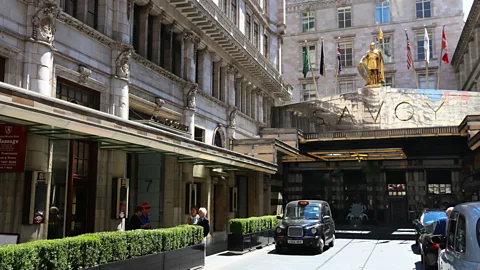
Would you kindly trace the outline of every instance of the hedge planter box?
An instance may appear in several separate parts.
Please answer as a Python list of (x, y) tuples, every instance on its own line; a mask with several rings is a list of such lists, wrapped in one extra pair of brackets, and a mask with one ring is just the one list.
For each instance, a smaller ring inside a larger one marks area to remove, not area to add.
[(186, 270), (203, 266), (205, 265), (204, 248), (204, 244), (199, 244), (171, 251), (148, 255), (130, 259), (104, 264), (94, 267), (83, 269), (85, 270), (89, 269), (96, 270), (127, 270), (131, 269), (152, 270), (184, 269)]
[(228, 235), (228, 250), (233, 253), (241, 254), (257, 248), (266, 246), (273, 243), (273, 230), (267, 230), (259, 232), (247, 234), (232, 233)]

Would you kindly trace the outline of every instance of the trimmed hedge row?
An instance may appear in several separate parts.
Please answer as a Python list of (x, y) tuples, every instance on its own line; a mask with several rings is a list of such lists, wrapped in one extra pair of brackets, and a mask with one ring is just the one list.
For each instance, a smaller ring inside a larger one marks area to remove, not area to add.
[(48, 270), (52, 269), (65, 270), (85, 268), (116, 261), (183, 248), (195, 244), (200, 244), (203, 240), (203, 228), (199, 226), (180, 225), (172, 228), (149, 230), (138, 230), (122, 232), (106, 232), (87, 234), (79, 236), (53, 240), (41, 240), (15, 245), (0, 246), (0, 270)]
[(239, 233), (243, 234), (254, 233), (272, 229), (276, 228), (278, 221), (276, 216), (260, 216), (262, 217), (239, 218), (229, 220), (230, 230), (233, 233)]

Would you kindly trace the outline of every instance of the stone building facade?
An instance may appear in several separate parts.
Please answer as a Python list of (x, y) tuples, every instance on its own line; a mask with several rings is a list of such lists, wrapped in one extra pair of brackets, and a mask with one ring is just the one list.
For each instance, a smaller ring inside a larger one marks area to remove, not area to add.
[[(452, 66), (443, 64), (439, 72), (442, 28), (444, 24), (447, 35), (450, 57), (454, 51), (464, 24), (463, 20), (462, 1), (456, 0), (434, 1), (428, 0), (403, 2), (389, 1), (326, 1), (304, 1), (290, 0), (286, 6), (287, 30), (283, 47), (284, 71), (289, 75), (288, 82), (295, 88), (293, 101), (311, 100), (319, 97), (352, 92), (366, 84), (357, 71), (357, 64), (368, 49), (370, 43), (375, 42), (384, 53), (386, 86), (404, 88), (437, 89), (437, 74), (440, 73), (440, 89), (456, 89), (454, 73)], [(430, 84), (427, 88), (425, 57), (423, 48), (424, 26), (428, 30), (431, 47), (431, 53), (428, 71)], [(308, 47), (313, 70), (304, 77), (303, 72), (303, 47)], [(407, 69), (407, 47), (406, 32), (409, 37), (414, 64), (414, 68)], [(322, 39), (323, 38), (325, 61), (325, 77), (319, 74)], [(337, 78), (337, 46), (339, 46), (342, 54), (342, 70)], [(385, 36), (382, 42), (376, 41), (380, 27)], [(415, 70), (418, 78), (419, 86), (416, 86), (413, 70)], [(316, 80), (319, 93), (316, 93), (312, 75)]]
[(457, 85), (457, 89), (472, 91), (479, 91), (480, 87), (476, 84), (479, 76), (479, 66), (478, 61), (480, 58), (480, 27), (477, 26), (480, 19), (480, 4), (478, 1), (474, 1), (472, 6), (464, 28), (462, 32), (457, 46), (452, 58), (452, 65), (455, 72)]
[[(233, 151), (233, 143), (263, 138), (261, 129), (271, 126), (271, 108), (291, 99), (292, 89), (281, 76), (282, 36), (278, 26), (284, 25), (284, 18), (278, 15), (283, 6), (280, 1), (262, 0), (201, 0), (197, 1), (161, 0), (78, 1), (74, 0), (3, 0), (0, 15), (0, 64), (1, 118), (7, 134), (21, 126), (28, 126), (25, 166), (21, 173), (2, 168), (0, 175), (0, 213), (4, 218), (0, 223), (0, 231), (20, 234), (21, 241), (69, 236), (89, 232), (121, 229), (124, 225), (118, 217), (118, 211), (131, 215), (136, 205), (146, 201), (152, 206), (150, 215), (153, 227), (165, 227), (185, 223), (192, 204), (208, 208), (213, 231), (226, 231), (228, 218), (261, 215), (270, 211), (270, 175), (277, 171), (276, 158), (258, 158), (254, 152), (242, 153)], [(34, 212), (44, 220), (37, 225), (23, 218), (31, 209), (25, 200), (32, 193), (24, 193), (30, 182), (30, 174), (48, 175), (45, 196), (45, 211)], [(117, 189), (117, 185), (126, 185), (129, 189)], [(276, 148), (272, 147), (271, 156), (276, 156)]]

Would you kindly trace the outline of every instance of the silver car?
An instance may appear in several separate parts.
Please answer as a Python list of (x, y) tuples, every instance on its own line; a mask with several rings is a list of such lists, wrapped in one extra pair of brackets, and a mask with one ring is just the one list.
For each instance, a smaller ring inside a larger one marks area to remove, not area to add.
[(455, 206), (455, 207), (449, 217), (446, 233), (446, 237), (437, 236), (432, 239), (435, 243), (445, 245), (445, 249), (441, 250), (438, 259), (438, 269), (443, 270), (480, 270), (480, 202), (473, 203), (466, 203)]

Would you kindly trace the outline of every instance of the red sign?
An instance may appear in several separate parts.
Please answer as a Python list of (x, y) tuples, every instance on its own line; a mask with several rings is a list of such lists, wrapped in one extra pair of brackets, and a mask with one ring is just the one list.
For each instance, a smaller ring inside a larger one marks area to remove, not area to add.
[(27, 127), (8, 124), (0, 124), (0, 172), (24, 173), (25, 165), (26, 149), (27, 139), (27, 133), (28, 129)]

